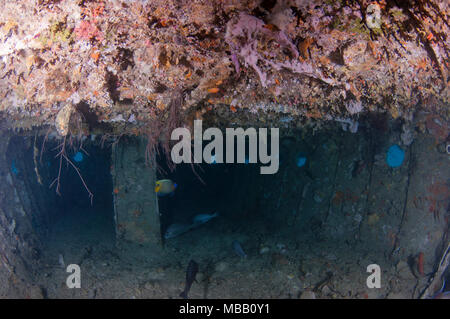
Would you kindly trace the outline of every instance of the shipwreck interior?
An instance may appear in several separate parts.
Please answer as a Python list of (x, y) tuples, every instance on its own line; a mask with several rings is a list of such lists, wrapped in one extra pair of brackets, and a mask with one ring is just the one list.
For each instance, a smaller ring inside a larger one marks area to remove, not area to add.
[[(314, 0), (150, 0), (79, 1), (41, 0), (3, 0), (0, 12), (0, 298), (179, 298), (189, 269), (199, 272), (185, 298), (450, 298), (449, 286), (450, 242), (450, 171), (449, 0), (373, 0), (344, 1)], [(195, 147), (196, 122), (205, 130), (241, 128), (279, 128), (279, 152), (273, 153), (278, 168), (274, 174), (260, 174), (265, 162), (243, 156), (244, 163), (223, 163), (217, 162), (173, 165), (171, 161), (172, 134), (182, 131)], [(81, 287), (67, 286), (69, 266), (80, 268)], [(367, 286), (370, 269), (379, 269), (381, 284), (374, 288)]]
[[(449, 153), (433, 136), (418, 132), (413, 143), (406, 145), (401, 141), (402, 122), (368, 118), (355, 133), (343, 130), (342, 125), (330, 125), (317, 132), (286, 128), (281, 130), (279, 145), (279, 171), (274, 174), (260, 175), (259, 163), (236, 163), (179, 164), (172, 171), (162, 148), (155, 156), (156, 166), (145, 161), (146, 137), (126, 136), (112, 137), (93, 136), (69, 141), (40, 134), (12, 134), (2, 141), (4, 149), (1, 168), (9, 195), (2, 208), (6, 216), (1, 219), (3, 264), (9, 265), (20, 255), (24, 266), (11, 268), (5, 287), (6, 294), (53, 298), (66, 297), (98, 298), (107, 297), (178, 297), (187, 261), (194, 258), (201, 266), (201, 280), (190, 291), (193, 297), (272, 297), (295, 298), (308, 290), (323, 298), (354, 297), (417, 297), (446, 292), (447, 268), (441, 270), (448, 237), (450, 172), (448, 168)], [(365, 287), (366, 266), (374, 263), (382, 267), (387, 285), (375, 291)], [(82, 265), (84, 287), (75, 291), (64, 287), (67, 264)], [(177, 184), (173, 193), (158, 197), (155, 193), (155, 181), (167, 178)], [(166, 235), (173, 225), (192, 225), (171, 237)], [(254, 290), (240, 284), (241, 277), (264, 289)], [(21, 292), (12, 278), (18, 277), (26, 283)], [(392, 163), (391, 152), (395, 148), (403, 154)], [(437, 280), (431, 281), (425, 275), (438, 272)], [(204, 216), (201, 223), (193, 223), (199, 214)]]
[[(114, 220), (112, 194), (112, 181), (110, 172), (111, 158), (111, 150), (103, 149), (91, 143), (70, 146), (66, 153), (68, 160), (76, 166), (82, 175), (79, 176), (77, 172), (66, 159), (59, 156), (61, 141), (52, 139), (48, 140), (46, 136), (16, 136), (11, 138), (6, 154), (6, 159), (10, 166), (13, 179), (24, 184), (22, 198), (27, 198), (32, 206), (33, 228), (43, 242), (48, 241), (52, 233), (64, 224), (66, 228), (70, 228), (89, 231), (88, 227), (94, 229), (97, 234), (110, 234), (110, 241), (114, 239)], [(92, 187), (96, 195), (94, 200), (90, 201), (89, 192)], [(84, 188), (83, 182), (89, 185), (89, 189)]]
[[(182, 163), (177, 165), (173, 171), (168, 167), (168, 159), (164, 154), (157, 157), (159, 168), (157, 173), (158, 179), (169, 178), (177, 183), (176, 191), (171, 195), (159, 197), (158, 204), (161, 220), (162, 233), (163, 237), (167, 229), (171, 224), (180, 223), (190, 223), (195, 216), (201, 214), (206, 214), (210, 215), (217, 214), (218, 220), (234, 220), (235, 227), (240, 228), (244, 219), (251, 223), (251, 215), (257, 216), (258, 196), (255, 191), (258, 182), (256, 176), (259, 172), (259, 164), (249, 163), (247, 155), (243, 163), (238, 163), (237, 154), (237, 145), (234, 145), (234, 163), (226, 163), (226, 151), (223, 155), (223, 163), (219, 163), (215, 160), (211, 163)], [(248, 139), (245, 140), (248, 146)]]

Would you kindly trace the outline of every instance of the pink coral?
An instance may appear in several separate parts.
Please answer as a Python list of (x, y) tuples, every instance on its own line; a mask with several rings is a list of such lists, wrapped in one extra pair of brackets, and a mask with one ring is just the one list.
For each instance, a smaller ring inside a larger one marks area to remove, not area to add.
[[(240, 57), (244, 62), (246, 66), (251, 66), (258, 75), (263, 87), (267, 87), (268, 81), (268, 76), (264, 69), (271, 68), (278, 71), (284, 69), (290, 70), (292, 72), (302, 74), (320, 79), (325, 82), (331, 83), (331, 79), (325, 77), (320, 70), (316, 69), (309, 63), (296, 61), (299, 55), (297, 48), (283, 31), (276, 31), (267, 27), (263, 21), (253, 16), (241, 12), (236, 18), (228, 22), (225, 38), (231, 49), (233, 62), (238, 73), (239, 71), (239, 63), (236, 57)], [(289, 51), (293, 61), (277, 61), (274, 57), (276, 52), (259, 52), (258, 49), (259, 42), (265, 40), (267, 42), (273, 40), (278, 44), (280, 48)]]
[(91, 21), (83, 20), (77, 28), (75, 28), (75, 32), (76, 34), (78, 39), (86, 40), (88, 41), (94, 39), (98, 41), (100, 41), (103, 39), (103, 35), (101, 31), (100, 31), (95, 23), (95, 21)]

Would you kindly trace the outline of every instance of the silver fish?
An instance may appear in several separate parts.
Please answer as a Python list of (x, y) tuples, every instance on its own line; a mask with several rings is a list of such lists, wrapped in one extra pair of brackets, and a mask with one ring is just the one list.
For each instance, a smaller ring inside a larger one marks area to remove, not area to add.
[(247, 255), (242, 248), (241, 244), (236, 240), (234, 240), (232, 244), (234, 250), (236, 254), (243, 258), (247, 258)]
[(207, 222), (211, 219), (218, 216), (218, 212), (213, 214), (201, 214), (197, 215), (193, 218), (193, 222), (190, 224), (178, 224), (176, 223), (169, 226), (166, 231), (163, 238), (167, 239), (175, 237), (180, 235)]
[(187, 232), (196, 226), (195, 224), (178, 224), (174, 223), (176, 224), (171, 224), (167, 229), (164, 235), (164, 238), (167, 239), (175, 237)]
[(218, 215), (218, 213), (216, 212), (212, 214), (199, 214), (195, 216), (194, 215), (193, 222), (195, 224), (202, 224), (207, 222), (213, 218), (217, 217)]

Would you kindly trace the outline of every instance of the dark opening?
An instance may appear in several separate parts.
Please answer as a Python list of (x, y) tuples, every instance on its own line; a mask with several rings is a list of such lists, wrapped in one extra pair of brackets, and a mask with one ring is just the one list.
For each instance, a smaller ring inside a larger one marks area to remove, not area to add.
[[(224, 142), (223, 157), (224, 163), (209, 163), (178, 164), (172, 172), (167, 166), (167, 159), (165, 155), (159, 155), (156, 160), (160, 168), (158, 172), (158, 179), (169, 179), (178, 185), (172, 194), (159, 197), (159, 208), (161, 219), (161, 226), (163, 239), (171, 239), (166, 237), (171, 225), (194, 225), (198, 218), (205, 221), (183, 234), (184, 238), (200, 236), (207, 234), (214, 236), (220, 236), (228, 232), (245, 233), (245, 229), (251, 229), (255, 223), (266, 220), (267, 216), (263, 214), (260, 207), (265, 195), (259, 189), (264, 188), (263, 184), (258, 184), (264, 181), (268, 183), (272, 180), (276, 180), (279, 173), (272, 175), (267, 175), (261, 178), (260, 167), (269, 164), (251, 163), (249, 157), (249, 139), (245, 138), (245, 144), (246, 150), (244, 163), (238, 163), (237, 154), (237, 141), (234, 145), (234, 163), (226, 163), (226, 147)], [(271, 152), (271, 147), (269, 142), (269, 155)], [(202, 232), (194, 231), (203, 228)], [(279, 154), (282, 159), (284, 154)], [(269, 215), (268, 223), (271, 224)], [(208, 143), (204, 141), (203, 146)]]
[[(87, 191), (76, 170), (63, 159), (60, 180), (60, 196), (47, 186), (59, 175), (58, 151), (61, 140), (47, 140), (41, 159), (42, 137), (12, 137), (7, 152), (8, 165), (18, 196), (27, 212), (31, 212), (33, 227), (43, 244), (39, 266), (45, 271), (37, 278), (50, 297), (63, 296), (68, 290), (64, 285), (66, 273), (58, 258), (63, 255), (65, 264), (82, 264), (92, 297), (133, 297), (136, 289), (145, 296), (177, 298), (180, 294), (187, 266), (192, 259), (199, 265), (203, 280), (193, 284), (190, 297), (234, 297), (238, 290), (238, 297), (295, 297), (310, 289), (325, 297), (330, 297), (332, 292), (316, 288), (345, 272), (349, 278), (358, 278), (367, 265), (376, 263), (387, 269), (404, 266), (404, 272), (420, 274), (419, 259), (425, 252), (432, 261), (431, 249), (444, 249), (441, 239), (448, 233), (448, 173), (444, 168), (449, 154), (432, 137), (417, 134), (413, 145), (404, 145), (397, 123), (385, 123), (384, 118), (373, 118), (370, 124), (361, 124), (355, 134), (340, 125), (332, 126), (313, 132), (303, 130), (282, 132), (279, 142), (279, 170), (274, 174), (262, 175), (260, 169), (266, 163), (249, 163), (241, 163), (222, 163), (180, 164), (171, 172), (164, 153), (155, 158), (159, 166), (156, 181), (169, 180), (178, 185), (172, 193), (158, 198), (159, 220), (155, 208), (154, 168), (145, 164), (146, 141), (142, 138), (128, 137), (114, 138), (114, 151), (84, 139), (82, 150), (77, 143), (67, 149), (67, 156), (79, 170), (86, 184), (94, 195), (92, 205)], [(9, 229), (21, 228), (25, 221), (18, 211), (6, 224)], [(332, 285), (342, 292), (348, 291), (346, 284), (337, 281)], [(165, 238), (175, 225), (180, 233)], [(423, 239), (422, 248), (417, 248), (415, 242), (419, 237)], [(355, 297), (360, 287), (356, 286), (349, 288)], [(263, 287), (256, 292), (245, 283), (251, 281), (251, 287)], [(448, 284), (440, 287), (440, 292), (448, 292)], [(404, 283), (403, 291), (410, 291), (409, 283)], [(159, 234), (163, 237), (163, 247), (159, 245)], [(425, 269), (433, 269), (430, 261)], [(114, 207), (117, 219), (117, 226), (114, 220)], [(118, 283), (112, 290), (110, 283)], [(430, 232), (438, 235), (428, 238)]]
[(176, 169), (172, 172), (167, 174), (159, 174), (160, 179), (167, 178), (173, 180), (177, 185), (176, 192), (172, 195), (165, 196), (159, 198), (159, 209), (161, 217), (162, 233), (164, 234), (169, 226), (176, 223), (191, 223), (194, 217), (201, 214), (217, 214), (222, 219), (238, 218), (249, 214), (252, 212), (249, 206), (243, 211), (238, 210), (236, 206), (243, 205), (247, 206), (256, 205), (252, 201), (249, 188), (248, 193), (240, 194), (236, 193), (244, 187), (250, 187), (252, 178), (258, 172), (259, 168), (254, 164), (242, 164), (232, 165), (223, 163), (217, 164), (183, 164), (177, 165)]
[[(39, 236), (46, 251), (60, 254), (69, 251), (69, 247), (83, 247), (98, 243), (108, 246), (114, 245), (115, 233), (112, 194), (112, 181), (110, 173), (111, 158), (110, 149), (102, 148), (88, 140), (83, 141), (81, 148), (79, 141), (72, 144), (66, 143), (66, 156), (78, 169), (81, 176), (89, 190), (94, 194), (91, 202), (88, 192), (76, 170), (65, 158), (58, 156), (62, 140), (47, 139), (43, 145), (45, 137), (26, 137), (16, 136), (11, 139), (8, 149), (8, 155), (13, 177), (20, 186), (16, 188), (22, 193), (19, 197), (27, 202), (27, 206), (32, 212), (34, 229)], [(57, 194), (58, 176), (60, 185)]]

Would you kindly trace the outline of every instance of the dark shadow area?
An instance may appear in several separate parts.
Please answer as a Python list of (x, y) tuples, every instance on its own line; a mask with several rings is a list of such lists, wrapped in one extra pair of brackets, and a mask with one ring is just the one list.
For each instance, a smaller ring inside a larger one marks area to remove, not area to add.
[[(177, 186), (175, 192), (171, 195), (163, 196), (158, 198), (162, 232), (163, 236), (171, 224), (190, 224), (198, 214), (219, 214), (216, 222), (225, 227), (225, 224), (232, 225), (233, 229), (237, 230), (259, 218), (265, 218), (260, 213), (261, 195), (258, 184), (261, 163), (249, 163), (248, 139), (246, 147), (245, 163), (237, 163), (237, 155), (236, 143), (234, 152), (235, 156), (234, 163), (209, 163), (190, 164), (184, 163), (176, 165), (173, 171), (168, 168), (165, 155), (157, 156), (157, 162), (160, 168), (157, 175), (158, 179), (171, 179)], [(277, 174), (267, 176), (268, 179), (276, 178)], [(225, 146), (224, 148), (224, 162), (226, 157)], [(204, 142), (203, 147), (208, 143)]]
[[(66, 145), (66, 156), (78, 169), (80, 174), (86, 185), (93, 194), (92, 203), (80, 177), (74, 167), (63, 157), (61, 162), (58, 153), (60, 149), (61, 141), (50, 139), (45, 141), (44, 147), (42, 147), (45, 137), (24, 137), (16, 136), (11, 139), (8, 149), (9, 159), (13, 175), (22, 200), (29, 203), (34, 229), (40, 236), (43, 243), (53, 244), (57, 242), (72, 241), (87, 241), (96, 242), (101, 241), (107, 244), (114, 244), (115, 235), (112, 193), (112, 181), (110, 173), (111, 158), (109, 149), (104, 149), (86, 140), (81, 149), (77, 142), (72, 145)], [(59, 195), (56, 191), (59, 175)]]
[[(114, 212), (112, 195), (113, 191), (112, 179), (110, 174), (111, 158), (109, 149), (103, 149), (91, 143), (84, 143), (81, 148), (76, 146), (68, 147), (67, 156), (72, 163), (79, 169), (80, 177), (74, 167), (63, 158), (60, 176), (60, 196), (56, 197), (54, 208), (55, 221), (60, 222), (63, 229), (67, 227), (68, 232), (72, 229), (80, 229), (80, 241), (83, 236), (85, 240), (94, 243), (99, 240), (107, 244), (113, 244), (115, 239)], [(46, 146), (47, 150), (41, 158), (47, 167), (49, 177), (58, 178), (60, 166), (60, 158), (55, 156), (58, 152), (58, 142), (51, 142)], [(92, 203), (86, 187), (93, 193)], [(56, 181), (52, 187), (52, 191), (56, 191)]]
[(221, 217), (226, 216), (230, 217), (233, 216), (233, 205), (245, 198), (245, 194), (242, 194), (232, 202), (230, 204), (230, 195), (235, 193), (233, 190), (236, 183), (244, 183), (244, 181), (239, 179), (251, 174), (256, 168), (250, 164), (240, 164), (236, 165), (228, 164), (200, 164), (193, 167), (189, 164), (181, 164), (172, 172), (160, 177), (168, 178), (177, 183), (177, 188), (175, 194), (162, 197), (159, 198), (159, 208), (161, 215), (161, 221), (163, 226), (163, 230), (169, 225), (173, 223), (185, 222), (189, 223), (194, 216), (200, 214), (209, 214), (218, 213)]

